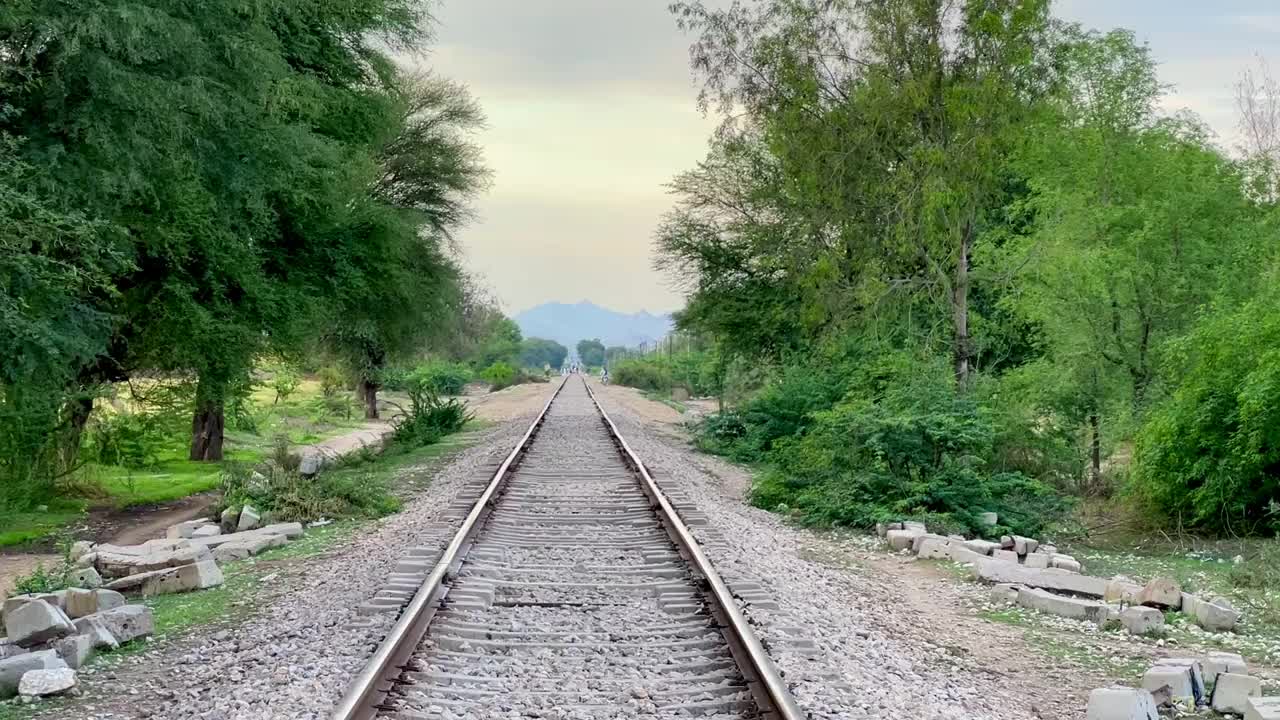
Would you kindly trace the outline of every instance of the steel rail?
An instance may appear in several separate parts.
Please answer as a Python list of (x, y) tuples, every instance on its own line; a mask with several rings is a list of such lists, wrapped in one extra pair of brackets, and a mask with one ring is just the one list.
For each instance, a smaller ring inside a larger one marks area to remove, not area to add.
[(449, 591), (444, 582), (454, 573), (464, 551), (471, 544), (474, 535), (491, 509), (494, 498), (504, 483), (508, 472), (521, 456), (542, 424), (552, 404), (568, 382), (567, 375), (497, 470), (434, 567), (403, 611), (397, 621), (360, 674), (354, 680), (330, 716), (334, 720), (370, 720), (375, 717), (402, 667), (423, 637), (440, 601)]
[(720, 624), (734, 658), (748, 683), (759, 709), (765, 717), (780, 720), (804, 720), (808, 717), (796, 704), (778, 670), (746, 619), (739, 609), (731, 591), (704, 553), (691, 533), (639, 457), (623, 437), (584, 377), (583, 382), (604, 423), (627, 461), (641, 478), (643, 490), (653, 503), (668, 534), (704, 585), (703, 589), (712, 599), (712, 613)]

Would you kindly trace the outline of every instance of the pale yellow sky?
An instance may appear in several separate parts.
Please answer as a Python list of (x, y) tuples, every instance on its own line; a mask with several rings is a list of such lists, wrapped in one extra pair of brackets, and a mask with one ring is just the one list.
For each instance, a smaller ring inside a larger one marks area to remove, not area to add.
[[(683, 301), (651, 267), (652, 234), (663, 212), (671, 206), (663, 185), (703, 157), (716, 120), (702, 117), (695, 105), (696, 88), (688, 66), (688, 39), (679, 32), (666, 9), (669, 0), (447, 0), (437, 10), (436, 40), (424, 63), (440, 75), (466, 83), (487, 112), (488, 128), (479, 137), (494, 175), (493, 187), (477, 204), (480, 220), (459, 233), (469, 267), (483, 275), (511, 314), (546, 301), (576, 302), (585, 298), (618, 311), (672, 311)], [(1176, 86), (1166, 106), (1197, 111), (1229, 144), (1234, 136), (1233, 82), (1259, 51), (1275, 55), (1280, 43), (1280, 14), (1268, 0), (1059, 0), (1057, 14), (1096, 27), (1129, 26), (1150, 43), (1161, 66), (1162, 79)]]

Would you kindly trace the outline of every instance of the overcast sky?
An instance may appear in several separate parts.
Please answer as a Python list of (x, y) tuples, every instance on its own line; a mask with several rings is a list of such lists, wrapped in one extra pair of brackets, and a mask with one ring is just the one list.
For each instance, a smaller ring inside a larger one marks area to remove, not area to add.
[[(672, 203), (663, 185), (703, 157), (714, 120), (702, 117), (695, 107), (696, 89), (688, 67), (688, 39), (677, 30), (666, 9), (667, 0), (445, 0), (437, 12), (437, 39), (425, 62), (441, 75), (467, 83), (486, 111), (489, 127), (479, 136), (495, 178), (491, 191), (479, 201), (480, 220), (460, 233), (470, 268), (483, 274), (511, 314), (543, 302), (589, 300), (620, 311), (670, 311), (682, 306), (682, 300), (650, 266), (651, 239), (660, 216)], [(1166, 104), (1169, 109), (1188, 108), (1200, 114), (1229, 146), (1235, 133), (1233, 83), (1259, 53), (1280, 67), (1280, 8), (1275, 0), (1057, 0), (1057, 15), (1099, 28), (1129, 27), (1150, 44), (1161, 67), (1162, 80), (1175, 86)]]

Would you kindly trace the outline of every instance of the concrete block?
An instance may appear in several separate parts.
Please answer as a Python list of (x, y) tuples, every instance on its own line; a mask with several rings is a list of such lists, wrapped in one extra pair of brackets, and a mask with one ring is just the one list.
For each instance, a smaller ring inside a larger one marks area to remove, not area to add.
[(1009, 606), (1017, 604), (1018, 598), (1018, 586), (1007, 584), (998, 584), (993, 586), (990, 592), (990, 600), (993, 604), (1005, 606)]
[(912, 539), (911, 549), (913, 553), (919, 553), (921, 545), (925, 540), (933, 540), (940, 541), (944, 543), (948, 543), (952, 540), (945, 536), (929, 533), (917, 535)]
[(992, 559), (1005, 563), (1018, 564), (1019, 558), (1016, 552), (1012, 550), (999, 549), (992, 552)]
[(63, 694), (76, 686), (77, 678), (75, 670), (68, 668), (58, 668), (54, 669), (37, 669), (24, 674), (20, 681), (18, 690), (20, 695), (25, 698), (33, 698), (53, 696)]
[(0, 661), (0, 698), (8, 698), (17, 694), (21, 678), (27, 673), (36, 670), (66, 668), (66, 663), (57, 655), (56, 651), (50, 649), (28, 653), (6, 659)]
[(1150, 692), (1143, 689), (1114, 687), (1092, 690), (1088, 701), (1086, 720), (1159, 720), (1157, 708)]
[(1195, 604), (1193, 615), (1197, 623), (1206, 630), (1214, 632), (1225, 632), (1234, 628), (1238, 621), (1239, 614), (1236, 610), (1199, 599)]
[(1208, 702), (1203, 666), (1199, 658), (1166, 658), (1158, 660), (1157, 665), (1172, 667), (1186, 667), (1190, 674), (1193, 688), (1193, 696), (1197, 704)]
[(205, 538), (217, 536), (223, 534), (220, 525), (209, 524), (205, 524), (195, 530), (191, 537), (194, 538)]
[(1157, 577), (1149, 581), (1137, 595), (1137, 604), (1160, 608), (1179, 609), (1182, 603), (1181, 598), (1182, 594), (1181, 589), (1177, 582), (1168, 577)]
[(1051, 558), (1047, 554), (1037, 553), (1027, 554), (1024, 560), (1025, 566), (1031, 568), (1047, 569), (1050, 565)]
[(1164, 628), (1164, 616), (1158, 609), (1141, 606), (1132, 606), (1119, 613), (1119, 621), (1131, 635), (1143, 635), (1161, 632)]
[(1020, 536), (1013, 536), (1014, 548), (1018, 555), (1023, 556), (1034, 552), (1038, 546), (1038, 541), (1033, 539)]
[(1103, 603), (1059, 595), (1035, 588), (1021, 587), (1018, 591), (1017, 601), (1020, 606), (1037, 611), (1074, 619), (1087, 620), (1102, 625), (1109, 616), (1109, 608)]
[(1267, 698), (1257, 697), (1249, 697), (1247, 705), (1247, 709), (1244, 715), (1244, 720), (1280, 720), (1280, 697), (1271, 697)]
[(237, 532), (242, 532), (255, 529), (259, 527), (261, 520), (261, 515), (252, 507), (247, 505), (242, 508), (239, 517), (237, 527)]
[(927, 533), (927, 528), (924, 523), (916, 521), (903, 521), (902, 525), (902, 529), (916, 531), (921, 534)]
[(1169, 696), (1174, 699), (1189, 698), (1194, 699), (1196, 695), (1191, 670), (1185, 666), (1171, 666), (1157, 665), (1147, 670), (1143, 676), (1141, 685), (1143, 689), (1154, 695), (1163, 695), (1167, 686)]
[(22, 604), (13, 610), (6, 613), (4, 619), (7, 636), (12, 643), (21, 647), (29, 647), (74, 633), (74, 626), (64, 612), (58, 607), (43, 600), (34, 600)]
[(106, 624), (98, 615), (93, 615), (75, 621), (76, 631), (79, 635), (89, 638), (94, 649), (102, 649), (113, 650), (118, 648), (119, 644), (111, 633)]
[(1036, 569), (1013, 563), (1003, 562), (993, 557), (977, 559), (973, 565), (975, 577), (991, 583), (1010, 583), (1081, 595), (1101, 597), (1107, 581), (1101, 578), (1078, 574), (1056, 569)]
[(1042, 543), (1037, 547), (1036, 552), (1052, 555), (1057, 555), (1058, 553), (1056, 546), (1051, 544)]
[(1141, 586), (1136, 584), (1133, 580), (1125, 576), (1117, 575), (1105, 581), (1103, 595), (1104, 602), (1113, 603), (1138, 604), (1136, 601), (1137, 593), (1141, 590)]
[(1248, 674), (1246, 662), (1241, 655), (1234, 653), (1213, 651), (1208, 653), (1206, 657), (1202, 662), (1206, 680), (1213, 681), (1219, 673)]
[(1005, 535), (1000, 538), (999, 542), (1001, 549), (1010, 550), (1015, 550), (1015, 542), (1012, 536)]
[(90, 657), (94, 648), (94, 639), (88, 635), (75, 635), (53, 642), (52, 647), (71, 669), (79, 669)]
[(1068, 572), (1077, 573), (1081, 572), (1081, 564), (1073, 558), (1063, 555), (1053, 555), (1050, 563), (1050, 567), (1063, 570)]
[(66, 613), (70, 619), (74, 620), (94, 613), (98, 611), (97, 602), (97, 597), (94, 590), (74, 588), (68, 590), (66, 604)]
[(86, 622), (96, 618), (101, 621), (114, 639), (120, 643), (125, 643), (140, 637), (148, 636), (154, 633), (154, 621), (151, 609), (143, 605), (127, 605), (100, 613), (84, 618), (77, 622)]
[(1259, 679), (1247, 675), (1224, 673), (1217, 676), (1211, 703), (1213, 709), (1220, 713), (1231, 713), (1243, 715), (1249, 710), (1249, 698), (1261, 697), (1261, 683)]
[(214, 559), (210, 558), (196, 563), (167, 570), (149, 578), (142, 585), (142, 597), (152, 597), (158, 595), (184, 592), (209, 588), (221, 585), (224, 581), (224, 576)]
[(181, 522), (169, 527), (166, 533), (166, 537), (172, 539), (184, 539), (191, 538), (196, 530), (209, 523), (206, 520), (200, 519)]
[(978, 539), (965, 541), (964, 546), (970, 551), (983, 556), (990, 556), (995, 550), (1000, 549), (999, 544), (994, 542)]
[(891, 550), (896, 551), (908, 550), (912, 547), (915, 537), (925, 533), (914, 530), (889, 530), (886, 535), (886, 540)]
[(94, 567), (76, 568), (68, 574), (68, 584), (77, 588), (94, 589), (102, 586), (103, 581), (100, 575)]

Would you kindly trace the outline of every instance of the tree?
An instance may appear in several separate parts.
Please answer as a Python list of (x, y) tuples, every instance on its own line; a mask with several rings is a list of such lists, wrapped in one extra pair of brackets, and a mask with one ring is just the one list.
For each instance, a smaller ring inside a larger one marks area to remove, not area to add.
[(554, 341), (540, 338), (527, 338), (522, 341), (519, 360), (523, 367), (540, 369), (546, 366), (557, 369), (563, 366), (569, 352), (564, 346)]
[(603, 365), (605, 361), (605, 348), (602, 342), (598, 339), (583, 339), (577, 343), (576, 348), (580, 364), (585, 367), (598, 367)]

